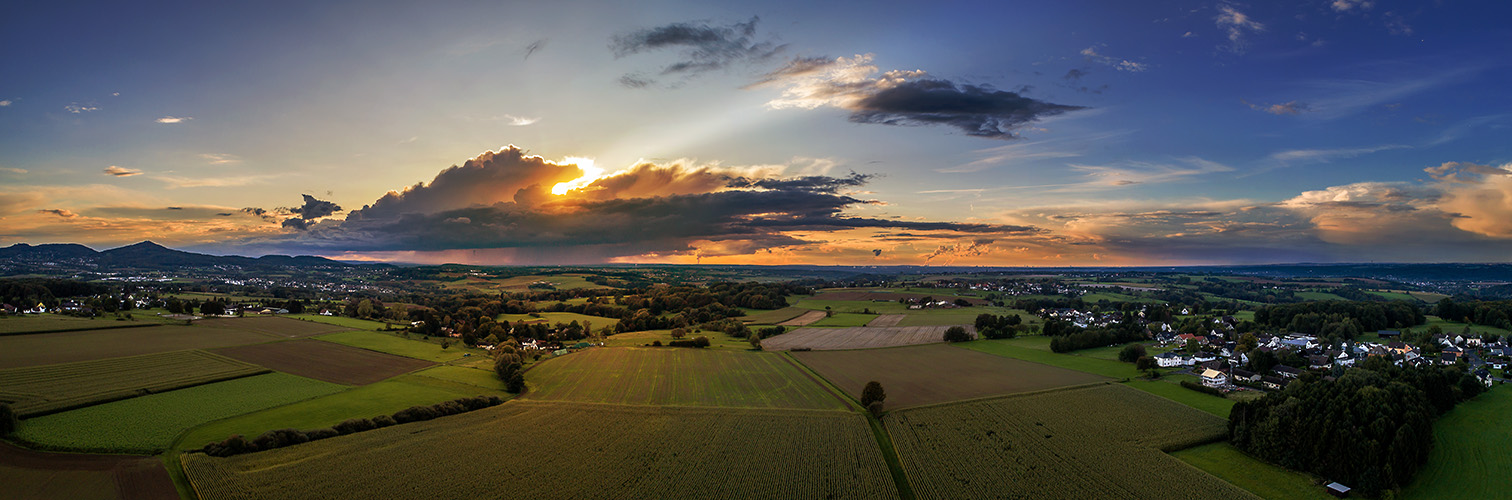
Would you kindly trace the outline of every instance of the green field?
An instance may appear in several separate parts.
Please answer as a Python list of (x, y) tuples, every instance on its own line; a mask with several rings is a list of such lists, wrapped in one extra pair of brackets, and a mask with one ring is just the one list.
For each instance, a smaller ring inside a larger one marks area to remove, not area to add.
[(1248, 456), (1227, 442), (1203, 445), (1174, 452), (1170, 455), (1268, 500), (1324, 500), (1334, 498), (1327, 494), (1322, 486), (1314, 484), (1314, 479), (1309, 475), (1273, 465)]
[[(648, 331), (629, 332), (611, 335), (606, 337), (604, 342), (606, 347), (637, 347), (649, 345), (656, 341), (660, 341), (664, 345), (673, 340), (670, 330), (646, 330)], [(710, 349), (753, 350), (747, 340), (733, 337), (720, 332), (706, 331), (696, 333), (689, 330), (684, 339), (690, 339), (700, 336), (706, 337), (711, 341)], [(751, 329), (768, 328), (767, 326), (752, 326)], [(793, 327), (788, 327), (789, 332)]]
[(184, 350), (232, 346), (268, 342), (280, 338), (268, 334), (236, 329), (201, 326), (174, 326), (165, 325), (131, 328), (75, 331), (54, 333), (0, 336), (0, 369), (94, 360)]
[(476, 368), (443, 365), (416, 372), (413, 375), (453, 382), (469, 385), (494, 391), (504, 391), (504, 383), (499, 380), (498, 376), (492, 369)]
[(268, 372), (265, 368), (204, 351), (190, 350), (92, 361), (0, 370), (0, 401), (11, 402), (14, 409), (23, 417), (53, 412), (202, 384)]
[(804, 299), (796, 302), (795, 307), (806, 309), (823, 311), (828, 306), (834, 313), (861, 313), (868, 310), (875, 314), (898, 314), (907, 313), (908, 309), (905, 305), (895, 302), (878, 302), (859, 300), (846, 301), (838, 300), (826, 300)]
[(1077, 498), (1245, 499), (1254, 497), (1241, 489), (1172, 458), (1162, 450), (1179, 449), (1225, 437), (1226, 421), (1179, 404), (1116, 384), (1111, 384), (896, 411), (884, 419), (915, 492), (920, 499), (998, 498)]
[(511, 323), (522, 321), (530, 322), (545, 319), (551, 326), (560, 323), (566, 324), (576, 320), (580, 325), (591, 321), (592, 328), (596, 330), (607, 326), (612, 327), (619, 323), (618, 319), (564, 312), (541, 312), (537, 318), (526, 314), (501, 314), (494, 320), (500, 322), (507, 321)]
[(1384, 298), (1388, 300), (1400, 300), (1410, 302), (1415, 302), (1419, 300), (1414, 296), (1407, 293), (1399, 292), (1377, 291), (1367, 291), (1366, 293)]
[(1411, 485), (1404, 489), (1401, 498), (1414, 499), (1433, 499), (1504, 498), (1512, 491), (1512, 476), (1507, 473), (1512, 467), (1512, 454), (1507, 453), (1512, 446), (1512, 427), (1505, 421), (1512, 412), (1512, 388), (1502, 385), (1459, 405), (1434, 423), (1434, 447), (1430, 453), (1428, 462), (1419, 472)]
[(161, 321), (153, 321), (145, 318), (156, 318), (145, 315), (132, 321), (117, 321), (112, 318), (103, 318), (92, 319), (50, 314), (29, 314), (20, 316), (0, 315), (0, 334), (10, 334), (32, 332), (82, 330), (100, 328), (111, 328), (147, 324), (161, 324)]
[(1030, 336), (1004, 340), (981, 340), (959, 343), (954, 345), (991, 354), (1008, 357), (1097, 374), (1117, 379), (1139, 378), (1143, 373), (1135, 369), (1133, 364), (1073, 354), (1058, 354), (1048, 350), (1049, 338), (1040, 336)]
[(824, 318), (807, 326), (814, 327), (859, 327), (864, 326), (872, 320), (878, 317), (874, 314), (846, 313), (837, 313), (829, 317)]
[(1180, 379), (1176, 377), (1167, 377), (1163, 380), (1154, 381), (1135, 379), (1124, 383), (1129, 386), (1203, 411), (1224, 419), (1228, 418), (1231, 410), (1236, 401), (1188, 389), (1179, 385)]
[[(327, 427), (351, 418), (368, 418), (380, 415), (387, 415), (412, 406), (434, 404), (439, 402), (480, 395), (509, 396), (501, 390), (490, 390), (419, 375), (431, 370), (414, 373), (337, 393), (222, 419), (193, 428), (179, 438), (173, 448), (178, 450), (197, 449), (211, 442), (223, 440), (236, 433), (251, 439), (265, 431), (285, 428), (308, 429)], [(461, 370), (482, 371), (468, 368), (437, 367)]]
[(25, 442), (51, 449), (132, 453), (154, 453), (168, 448), (182, 431), (208, 422), (342, 391), (343, 386), (281, 373), (270, 373), (120, 401), (24, 420), (15, 436)]
[(1448, 333), (1459, 334), (1465, 330), (1467, 326), (1471, 333), (1480, 334), (1493, 334), (1505, 336), (1512, 332), (1504, 329), (1482, 325), (1470, 325), (1466, 323), (1446, 321), (1438, 316), (1426, 316), (1426, 322), (1424, 325), (1412, 327), (1415, 331), (1436, 325), (1440, 327), (1444, 333)]
[(545, 500), (596, 498), (694, 498), (895, 499), (899, 497), (878, 445), (863, 416), (850, 412), (652, 407), (513, 401), (500, 406), (428, 421), (399, 425), (290, 447), (223, 458), (189, 453), (182, 461), (202, 500), (245, 498), (312, 499), (435, 498), (524, 498)]
[(459, 342), (444, 350), (439, 344), (414, 339), (404, 338), (394, 334), (361, 330), (339, 332), (315, 337), (320, 340), (396, 355), (438, 362), (445, 362), (458, 359), (471, 352), (475, 356), (487, 356), (487, 351), (465, 347)]
[(363, 330), (380, 330), (385, 328), (389, 324), (383, 322), (338, 316), (324, 316), (317, 314), (310, 313), (287, 315), (283, 317), (328, 324)]
[(527, 372), (528, 399), (644, 405), (703, 406), (826, 409), (846, 409), (846, 404), (781, 355), (773, 353), (662, 347), (658, 348), (593, 348), (543, 362)]
[(1308, 292), (1296, 292), (1294, 295), (1298, 298), (1309, 301), (1347, 300), (1342, 297), (1332, 293), (1324, 292), (1306, 291)]
[(907, 311), (908, 316), (900, 322), (897, 326), (938, 326), (961, 325), (974, 325), (977, 316), (981, 314), (992, 314), (1001, 316), (1018, 314), (1026, 325), (1040, 324), (1042, 320), (1029, 312), (1017, 309), (994, 307), (971, 307), (952, 309), (931, 309), (911, 310)]
[(793, 319), (810, 310), (797, 307), (786, 307), (781, 309), (767, 311), (751, 309), (743, 309), (748, 315), (739, 318), (740, 320), (748, 323), (766, 325), (772, 325)]

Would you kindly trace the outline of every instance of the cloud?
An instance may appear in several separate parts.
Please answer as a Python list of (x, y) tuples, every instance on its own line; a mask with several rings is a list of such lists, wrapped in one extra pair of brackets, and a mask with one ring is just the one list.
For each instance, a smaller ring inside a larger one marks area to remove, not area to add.
[(243, 160), (235, 155), (222, 153), (206, 153), (198, 155), (208, 163), (212, 165), (219, 165), (239, 163)]
[(85, 104), (73, 103), (64, 107), (64, 109), (70, 113), (77, 114), (96, 111), (100, 109), (98, 105), (90, 104)]
[[(756, 28), (759, 18), (754, 17), (746, 22), (726, 25), (712, 25), (706, 22), (678, 23), (640, 30), (612, 37), (610, 47), (617, 58), (645, 52), (664, 50), (679, 50), (679, 60), (662, 68), (659, 73), (663, 76), (680, 75), (687, 76), (724, 68), (732, 64), (764, 61), (782, 51), (785, 47), (768, 41), (756, 39)], [(655, 82), (643, 77), (626, 75), (620, 79), (623, 85), (639, 88)]]
[(1500, 167), (1462, 162), (1448, 162), (1436, 167), (1430, 167), (1425, 169), (1433, 178), (1443, 182), (1441, 196), (1438, 201), (1439, 209), (1454, 216), (1452, 224), (1462, 230), (1495, 238), (1512, 238), (1512, 163)]
[(6, 173), (17, 174), (25, 174), (29, 172), (27, 169), (8, 167), (0, 167), (0, 172)]
[(1370, 0), (1333, 0), (1330, 5), (1336, 12), (1345, 12), (1357, 9), (1360, 10), (1369, 10), (1374, 6), (1374, 2)]
[(1380, 73), (1379, 77), (1366, 77), (1316, 80), (1303, 83), (1304, 91), (1312, 95), (1303, 102), (1309, 103), (1309, 115), (1321, 119), (1335, 119), (1344, 117), (1388, 103), (1397, 102), (1407, 97), (1441, 87), (1463, 82), (1479, 71), (1479, 67), (1470, 66), (1446, 69), (1397, 64), (1389, 64), (1372, 71)]
[(151, 178), (165, 183), (167, 189), (172, 189), (202, 187), (236, 187), (263, 183), (275, 177), (270, 175), (219, 176), (213, 176), (205, 178), (190, 178), (178, 176), (156, 175)]
[(67, 219), (77, 218), (78, 214), (66, 209), (44, 209), (36, 211), (39, 213), (50, 214)]
[(535, 123), (539, 121), (540, 117), (526, 117), (510, 115), (504, 115), (503, 118), (513, 126), (527, 126)]
[(1233, 5), (1227, 3), (1219, 5), (1219, 15), (1215, 17), (1216, 26), (1224, 31), (1229, 43), (1222, 48), (1236, 53), (1243, 52), (1248, 44), (1246, 38), (1249, 34), (1259, 33), (1265, 31), (1265, 26), (1257, 21), (1252, 20), (1248, 15), (1237, 10)]
[(319, 200), (309, 194), (303, 195), (304, 203), (301, 207), (297, 207), (289, 209), (290, 212), (301, 216), (301, 218), (308, 220), (328, 216), (341, 210), (341, 207), (332, 202)]
[(851, 122), (902, 126), (941, 125), (953, 127), (971, 136), (1001, 139), (1016, 139), (1015, 130), (1039, 119), (1087, 108), (1039, 101), (1013, 92), (997, 90), (985, 85), (962, 84), (932, 77), (920, 70), (879, 72), (870, 55), (859, 55), (848, 59), (842, 57), (822, 63), (812, 58), (799, 58), (768, 74), (755, 85), (784, 86), (783, 96), (768, 103), (773, 109), (792, 108), (813, 109), (824, 105), (850, 111)]
[(161, 124), (178, 124), (194, 119), (191, 117), (186, 117), (164, 116), (164, 117), (156, 119), (155, 122)]
[(1252, 109), (1263, 111), (1275, 115), (1297, 115), (1311, 110), (1307, 103), (1293, 100), (1285, 103), (1277, 104), (1263, 104), (1245, 103)]
[(1172, 162), (1159, 162), (1127, 161), (1106, 165), (1067, 164), (1072, 171), (1082, 172), (1087, 180), (1081, 183), (1072, 184), (1058, 190), (1069, 190), (1093, 188), (1105, 188), (1145, 184), (1155, 184), (1178, 181), (1201, 175), (1235, 171), (1232, 167), (1193, 156), (1180, 158)]
[(535, 53), (545, 47), (545, 46), (549, 39), (539, 39), (525, 46), (523, 59), (527, 60)]
[[(1133, 72), (1142, 72), (1148, 70), (1148, 65), (1143, 63), (1108, 56), (1100, 54), (1096, 51), (1096, 47), (1088, 47), (1079, 53), (1088, 60), (1112, 67), (1120, 71)], [(1069, 79), (1070, 74), (1066, 75)]]
[(5, 100), (0, 100), (0, 107), (7, 107), (12, 105), (13, 103), (11, 100), (7, 99)]
[(143, 175), (143, 170), (126, 168), (118, 166), (112, 165), (105, 168), (103, 172), (108, 175), (119, 177), (128, 177), (130, 176)]
[(1399, 149), (1405, 149), (1410, 147), (1403, 145), (1382, 145), (1373, 147), (1357, 148), (1313, 149), (1287, 150), (1274, 153), (1269, 156), (1270, 159), (1283, 163), (1310, 162), (1327, 162), (1337, 159), (1352, 158), (1381, 151)]

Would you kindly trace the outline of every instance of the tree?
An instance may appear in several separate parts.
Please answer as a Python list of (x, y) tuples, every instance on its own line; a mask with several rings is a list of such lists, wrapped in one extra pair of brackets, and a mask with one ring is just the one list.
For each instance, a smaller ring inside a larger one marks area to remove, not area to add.
[(373, 303), (367, 299), (363, 299), (358, 304), (355, 311), (357, 317), (364, 318), (368, 318), (372, 317), (375, 311)]
[(762, 349), (761, 342), (761, 335), (756, 332), (751, 332), (747, 337), (748, 342), (752, 347), (753, 349), (760, 350)]
[[(523, 362), (521, 355), (512, 345), (503, 345), (495, 350), (494, 369), (500, 380), (508, 384), (512, 383), (515, 377), (520, 375)], [(523, 387), (523, 378), (521, 378), (521, 387)]]
[(960, 342), (973, 340), (971, 336), (962, 326), (953, 326), (945, 331), (943, 338), (945, 342)]
[(874, 402), (882, 402), (887, 398), (884, 390), (879, 381), (871, 381), (866, 384), (862, 392), (861, 401), (862, 405), (868, 407)]
[(1236, 351), (1242, 353), (1247, 353), (1258, 347), (1258, 338), (1252, 333), (1244, 333), (1239, 339), (1236, 344)]
[(1123, 362), (1135, 362), (1141, 358), (1146, 357), (1146, 349), (1142, 344), (1132, 343), (1125, 346), (1120, 352), (1118, 356), (1118, 359)]
[(671, 337), (674, 339), (680, 339), (684, 338), (687, 334), (687, 330), (683, 328), (674, 328), (671, 332)]
[(506, 391), (517, 394), (522, 392), (525, 387), (525, 383), (522, 372), (517, 371), (506, 381)]
[(1141, 356), (1135, 361), (1136, 369), (1153, 373), (1153, 371), (1157, 368), (1158, 364), (1154, 358), (1147, 356)]
[(8, 403), (0, 403), (0, 437), (9, 436), (18, 426), (19, 421), (15, 412)]
[(208, 300), (200, 306), (200, 311), (202, 315), (209, 316), (214, 316), (223, 315), (225, 312), (225, 306), (220, 302), (213, 300)]
[(834, 313), (831, 306), (826, 306), (825, 309), (826, 313), (826, 317), (832, 317)]
[(875, 417), (880, 417), (884, 409), (884, 405), (882, 401), (874, 401), (866, 407), (869, 413), (870, 413)]

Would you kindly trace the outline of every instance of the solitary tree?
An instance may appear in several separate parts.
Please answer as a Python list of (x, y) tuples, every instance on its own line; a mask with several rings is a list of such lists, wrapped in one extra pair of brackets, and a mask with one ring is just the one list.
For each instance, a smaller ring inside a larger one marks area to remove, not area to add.
[(944, 332), (943, 340), (947, 342), (960, 342), (973, 340), (970, 335), (962, 326), (952, 326)]
[(1155, 369), (1158, 365), (1156, 361), (1150, 356), (1141, 356), (1135, 361), (1136, 369), (1143, 371), (1146, 371), (1153, 375)]
[(868, 407), (874, 402), (882, 402), (887, 398), (884, 390), (879, 381), (871, 381), (863, 388), (861, 399), (861, 404)]
[(1120, 352), (1118, 358), (1120, 361), (1127, 362), (1136, 362), (1138, 359), (1146, 356), (1146, 349), (1142, 344), (1136, 343), (1131, 343), (1123, 348)]
[(748, 334), (747, 338), (748, 342), (754, 349), (758, 350), (762, 350), (761, 340), (762, 336), (759, 332), (753, 330)]

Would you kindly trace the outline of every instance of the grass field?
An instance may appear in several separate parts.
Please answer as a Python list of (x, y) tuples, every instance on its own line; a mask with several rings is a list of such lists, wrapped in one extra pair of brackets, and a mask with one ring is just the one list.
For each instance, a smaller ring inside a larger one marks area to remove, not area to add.
[(346, 385), (364, 385), (429, 366), (433, 363), (427, 361), (312, 339), (295, 340), (215, 349), (215, 353), (283, 372), (324, 381)]
[(773, 353), (662, 347), (658, 348), (594, 348), (543, 362), (525, 374), (528, 386), (527, 399), (644, 405), (702, 406), (824, 409), (846, 409), (845, 403), (782, 356)]
[(1446, 321), (1438, 316), (1426, 316), (1426, 322), (1424, 325), (1412, 327), (1415, 331), (1436, 325), (1440, 327), (1444, 333), (1460, 334), (1468, 327), (1470, 332), (1478, 334), (1493, 334), (1505, 336), (1511, 333), (1507, 330), (1489, 326), (1481, 325), (1470, 325), (1466, 323)]
[(490, 369), (474, 368), (455, 366), (438, 366), (413, 373), (413, 375), (459, 383), (487, 389), (494, 391), (504, 391), (504, 383), (498, 379), (497, 374)]
[(878, 316), (873, 314), (847, 313), (837, 313), (829, 317), (821, 319), (808, 325), (815, 327), (858, 327), (865, 326)]
[(268, 316), (258, 316), (239, 318), (215, 318), (196, 320), (195, 325), (250, 331), (285, 338), (298, 338), (345, 330), (349, 328), (345, 326), (311, 321), (303, 321), (284, 317)]
[(80, 330), (128, 326), (147, 324), (158, 324), (162, 322), (139, 318), (133, 321), (117, 321), (105, 318), (91, 319), (49, 314), (29, 314), (20, 316), (0, 315), (0, 335), (44, 331), (57, 331)]
[(370, 331), (345, 331), (315, 337), (319, 340), (391, 354), (436, 362), (444, 362), (456, 360), (471, 352), (475, 356), (487, 356), (487, 351), (465, 347), (459, 343), (443, 350), (439, 344), (413, 339), (403, 338), (395, 334)]
[(507, 321), (513, 323), (521, 321), (531, 322), (545, 319), (550, 326), (559, 323), (570, 323), (576, 320), (580, 325), (586, 322), (590, 322), (595, 330), (608, 326), (612, 327), (618, 324), (618, 319), (564, 312), (543, 312), (538, 314), (540, 318), (532, 317), (527, 314), (500, 314), (495, 321)]
[(366, 499), (411, 496), (434, 498), (528, 498), (541, 500), (595, 498), (713, 498), (892, 499), (898, 496), (880, 451), (863, 417), (855, 413), (776, 410), (640, 407), (513, 401), (498, 407), (428, 421), (401, 425), (274, 450), (223, 458), (194, 454), (184, 456), (186, 470), (204, 500), (243, 498), (314, 499)]
[(272, 373), (210, 384), (104, 404), (25, 420), (15, 435), (18, 439), (53, 449), (150, 454), (168, 448), (183, 430), (212, 421), (342, 391), (343, 386), (280, 373)]
[[(402, 376), (369, 385), (294, 403), (230, 417), (194, 427), (179, 437), (173, 448), (179, 450), (198, 449), (211, 442), (221, 441), (237, 433), (251, 439), (266, 431), (285, 428), (308, 429), (327, 427), (351, 418), (368, 418), (380, 415), (387, 415), (412, 406), (434, 404), (439, 402), (480, 395), (509, 396), (500, 389), (491, 390), (415, 374)], [(451, 367), (438, 367), (432, 369), (448, 368), (477, 371), (472, 369)]]
[(1512, 413), (1512, 388), (1502, 385), (1457, 406), (1434, 423), (1434, 447), (1430, 453), (1428, 463), (1420, 470), (1413, 483), (1403, 490), (1402, 499), (1426, 499), (1505, 498), (1512, 490), (1512, 476), (1506, 473), (1512, 469), (1512, 454), (1507, 453), (1512, 444), (1512, 426), (1508, 426), (1506, 420)]
[(859, 401), (864, 386), (871, 381), (880, 381), (887, 395), (884, 408), (891, 410), (930, 404), (1106, 381), (1106, 377), (957, 348), (942, 344), (863, 350), (792, 352), (792, 356)]
[[(767, 350), (786, 350), (799, 349), (834, 350), (890, 347), (936, 343), (943, 342), (944, 332), (951, 327), (941, 326), (929, 326), (925, 327), (897, 327), (797, 328), (783, 334), (763, 340), (763, 348)], [(966, 332), (974, 337), (975, 332), (973, 327), (965, 326)]]
[(1154, 381), (1134, 379), (1124, 383), (1129, 386), (1203, 411), (1223, 419), (1227, 419), (1236, 401), (1188, 389), (1179, 385), (1179, 379), (1167, 376), (1167, 380), (1158, 380)]
[[(670, 330), (645, 330), (647, 331), (629, 332), (611, 335), (606, 337), (604, 342), (606, 347), (635, 347), (646, 346), (656, 341), (660, 341), (664, 345), (673, 340)], [(753, 350), (747, 340), (733, 337), (720, 332), (705, 331), (696, 333), (690, 331), (686, 334), (685, 339), (690, 339), (700, 336), (706, 337), (711, 341), (710, 349)], [(765, 326), (752, 326), (753, 329), (766, 328)]]
[(1327, 292), (1319, 292), (1309, 291), (1307, 292), (1296, 292), (1294, 295), (1299, 298), (1304, 300), (1311, 301), (1346, 300), (1344, 298), (1335, 294)]
[(834, 313), (862, 313), (866, 311), (876, 314), (900, 314), (908, 312), (907, 306), (896, 302), (876, 302), (864, 300), (829, 300), (806, 298), (796, 302), (793, 306), (801, 308), (820, 311), (825, 311), (828, 306)]
[(1135, 369), (1133, 364), (1073, 354), (1060, 354), (1052, 352), (1048, 349), (1049, 338), (1038, 336), (1004, 340), (981, 340), (955, 344), (960, 347), (996, 355), (1040, 363), (1120, 379), (1142, 377), (1143, 373)]
[(312, 313), (307, 313), (303, 314), (287, 315), (283, 317), (318, 323), (340, 326), (348, 328), (363, 330), (380, 330), (389, 325), (383, 322), (339, 316), (324, 316)]
[(1312, 476), (1273, 465), (1247, 455), (1225, 442), (1208, 444), (1174, 452), (1171, 455), (1206, 472), (1227, 481), (1267, 500), (1325, 500), (1333, 498), (1325, 492), (1322, 486), (1314, 484)]
[(1378, 291), (1371, 290), (1373, 291), (1367, 291), (1366, 293), (1384, 298), (1388, 300), (1400, 300), (1410, 302), (1416, 302), (1418, 299), (1412, 295), (1404, 292)]
[(198, 326), (151, 326), (140, 328), (110, 329), (24, 335), (0, 336), (0, 369), (46, 365), (59, 363), (87, 361), (191, 349), (199, 349), (267, 342), (276, 338), (268, 335), (249, 331)]
[(1167, 455), (1161, 450), (1181, 448), (1224, 437), (1227, 422), (1187, 407), (1115, 383), (1078, 389), (1038, 393), (973, 402), (919, 408), (891, 413), (884, 419), (919, 499), (1018, 498), (1115, 499), (1120, 498), (1206, 499), (1255, 498), (1247, 492)]
[(1018, 314), (1025, 324), (1038, 324), (1042, 322), (1038, 317), (1025, 311), (1016, 309), (993, 307), (972, 307), (953, 309), (932, 309), (910, 310), (907, 316), (900, 322), (898, 326), (926, 326), (949, 325), (974, 325), (976, 317), (981, 314), (992, 314), (1000, 316)]
[(10, 402), (15, 410), (23, 417), (49, 413), (148, 394), (268, 372), (265, 368), (204, 351), (190, 350), (92, 361), (0, 370), (0, 401)]
[(738, 319), (742, 321), (753, 324), (773, 325), (787, 321), (802, 315), (810, 310), (796, 307), (786, 307), (780, 309), (767, 311), (747, 309), (747, 315)]

